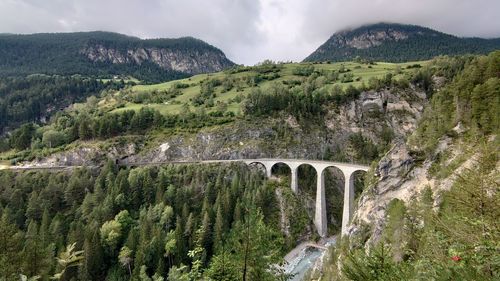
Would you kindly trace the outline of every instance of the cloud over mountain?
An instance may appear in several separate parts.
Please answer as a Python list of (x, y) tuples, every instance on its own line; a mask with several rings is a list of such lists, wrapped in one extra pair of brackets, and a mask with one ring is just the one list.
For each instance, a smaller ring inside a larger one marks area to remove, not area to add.
[(500, 18), (496, 15), (500, 7), (500, 2), (495, 0), (443, 0), (439, 1), (429, 0), (414, 1), (394, 0), (355, 0), (351, 1), (331, 0), (215, 0), (211, 1), (189, 0), (182, 1), (168, 0), (48, 0), (44, 1), (30, 0), (2, 0), (0, 4), (0, 32), (21, 33), (104, 30), (118, 32), (146, 38), (192, 36), (202, 39), (220, 48), (236, 63), (253, 64), (268, 58), (276, 60), (301, 60), (335, 32), (342, 29), (380, 21), (418, 24), (460, 36), (500, 37)]

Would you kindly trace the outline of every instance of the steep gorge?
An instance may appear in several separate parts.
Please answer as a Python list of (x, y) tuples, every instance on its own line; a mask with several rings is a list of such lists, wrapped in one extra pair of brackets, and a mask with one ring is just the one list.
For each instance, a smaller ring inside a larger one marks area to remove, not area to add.
[[(490, 280), (499, 274), (498, 265), (493, 257), (498, 249), (498, 225), (494, 222), (498, 219), (500, 159), (498, 151), (499, 113), (500, 107), (499, 52), (493, 52), (489, 56), (475, 58), (464, 63), (464, 68), (440, 90), (434, 93), (416, 130), (405, 140), (397, 142), (377, 164), (373, 171), (366, 178), (366, 187), (359, 199), (349, 230), (349, 234), (336, 249), (330, 249), (311, 276), (323, 280), (357, 280), (361, 277), (372, 280), (386, 280), (384, 276), (394, 276), (406, 280), (418, 276), (426, 279), (455, 277), (470, 280)], [(460, 268), (454, 264), (462, 259), (467, 260)], [(382, 258), (386, 259), (386, 267), (376, 262)], [(369, 266), (377, 267), (376, 271), (369, 273)]]

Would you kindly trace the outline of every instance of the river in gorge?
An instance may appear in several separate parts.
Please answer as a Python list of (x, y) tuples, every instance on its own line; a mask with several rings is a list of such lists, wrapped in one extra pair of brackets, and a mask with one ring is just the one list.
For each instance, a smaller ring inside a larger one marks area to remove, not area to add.
[(311, 242), (304, 242), (300, 244), (286, 255), (285, 258), (286, 264), (284, 268), (285, 273), (293, 275), (292, 279), (288, 279), (291, 281), (301, 281), (308, 270), (312, 268), (319, 257), (326, 251), (326, 247), (328, 247), (335, 244), (336, 236), (334, 236), (325, 239), (316, 244)]

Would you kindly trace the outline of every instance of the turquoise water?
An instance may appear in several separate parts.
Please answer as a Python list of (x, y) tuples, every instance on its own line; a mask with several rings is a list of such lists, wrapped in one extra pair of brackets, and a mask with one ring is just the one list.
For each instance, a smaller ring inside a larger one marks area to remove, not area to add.
[[(314, 247), (306, 247), (292, 260), (285, 267), (285, 272), (294, 275), (289, 281), (302, 281), (302, 280), (309, 269), (313, 267), (316, 261), (325, 251), (325, 250)], [(328, 238), (319, 244), (329, 247), (335, 245), (336, 241), (336, 235)]]
[(298, 258), (298, 263), (294, 266), (292, 271), (289, 273), (294, 274), (294, 275), (292, 279), (289, 280), (291, 281), (301, 281), (305, 274), (314, 264), (318, 257), (320, 257), (324, 250), (321, 250), (317, 248), (307, 247), (301, 254)]

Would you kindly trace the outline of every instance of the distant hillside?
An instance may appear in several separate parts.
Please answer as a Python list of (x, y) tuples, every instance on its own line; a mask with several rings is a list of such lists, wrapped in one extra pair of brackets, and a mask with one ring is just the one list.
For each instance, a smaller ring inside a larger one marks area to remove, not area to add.
[(189, 37), (174, 39), (150, 39), (144, 40), (115, 33), (105, 32), (79, 32), (77, 33), (61, 33), (24, 35), (0, 34), (0, 76), (11, 76), (38, 73), (67, 75), (72, 74), (80, 74), (98, 76), (129, 75), (145, 81), (159, 81), (179, 78), (195, 74), (220, 71), (235, 64), (225, 57), (222, 51), (200, 40)]
[(371, 60), (380, 61), (400, 62), (418, 60), (426, 60), (439, 55), (484, 54), (500, 48), (500, 38), (493, 39), (471, 38), (462, 38), (440, 32), (424, 27), (413, 25), (378, 23), (379, 24), (367, 25), (351, 30), (345, 30), (334, 34), (321, 46), (303, 61), (345, 61), (352, 60), (358, 57)]

